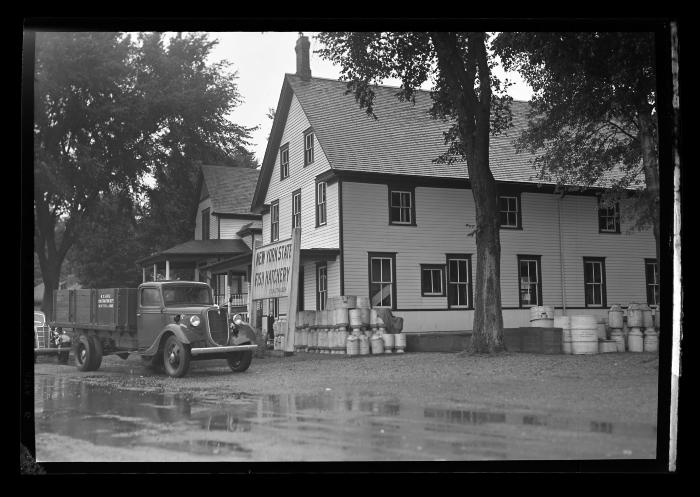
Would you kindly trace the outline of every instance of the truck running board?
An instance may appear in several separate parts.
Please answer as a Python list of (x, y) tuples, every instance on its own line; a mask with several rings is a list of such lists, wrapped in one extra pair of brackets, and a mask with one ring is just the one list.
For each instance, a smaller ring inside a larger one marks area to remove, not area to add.
[(238, 352), (248, 350), (252, 350), (258, 347), (257, 345), (240, 345), (238, 346), (207, 347), (205, 348), (192, 348), (190, 352), (192, 356), (196, 356), (210, 354), (220, 354), (232, 352)]

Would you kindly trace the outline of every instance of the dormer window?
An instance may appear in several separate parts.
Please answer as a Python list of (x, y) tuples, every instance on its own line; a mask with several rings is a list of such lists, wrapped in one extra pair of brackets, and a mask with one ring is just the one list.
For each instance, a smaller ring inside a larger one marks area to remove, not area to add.
[(287, 143), (280, 148), (280, 180), (286, 179), (289, 175), (289, 144)]
[(599, 226), (599, 233), (620, 233), (620, 222), (619, 203), (607, 204), (600, 199), (599, 200), (598, 210)]
[(314, 162), (314, 135), (312, 129), (309, 129), (304, 132), (304, 167)]
[(210, 239), (210, 210), (211, 209), (207, 208), (201, 211), (201, 223), (202, 231), (201, 236), (202, 240), (206, 240)]

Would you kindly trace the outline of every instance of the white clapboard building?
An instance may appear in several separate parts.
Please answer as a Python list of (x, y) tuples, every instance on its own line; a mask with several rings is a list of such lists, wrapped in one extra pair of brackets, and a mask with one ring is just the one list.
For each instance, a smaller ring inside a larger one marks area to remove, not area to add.
[[(475, 238), (469, 235), (475, 223), (475, 207), (465, 164), (436, 164), (433, 160), (445, 150), (443, 133), (448, 125), (428, 115), (432, 100), (428, 92), (418, 91), (414, 103), (398, 101), (395, 87), (377, 87), (374, 108), (377, 120), (370, 118), (340, 81), (311, 77), (306, 37), (297, 40), (297, 73), (285, 75), (271, 133), (250, 211), (262, 214), (262, 243), (289, 238), (293, 227), (301, 226), (300, 310), (323, 309), (330, 296), (342, 295), (370, 296), (372, 306), (387, 306), (404, 319), (405, 332), (468, 330), (472, 327), (476, 254)], [(599, 190), (563, 196), (554, 193), (554, 185), (540, 185), (527, 153), (517, 154), (512, 142), (526, 125), (527, 102), (512, 102), (513, 128), (491, 139), (490, 166), (499, 188), (501, 217), (501, 283), (504, 326), (528, 326), (531, 305), (548, 305), (578, 314), (602, 314), (610, 305), (637, 302), (656, 303), (659, 296), (653, 232), (632, 231), (621, 214), (631, 205), (623, 199), (615, 208), (599, 207)], [(265, 313), (288, 314), (285, 298), (265, 303)]]

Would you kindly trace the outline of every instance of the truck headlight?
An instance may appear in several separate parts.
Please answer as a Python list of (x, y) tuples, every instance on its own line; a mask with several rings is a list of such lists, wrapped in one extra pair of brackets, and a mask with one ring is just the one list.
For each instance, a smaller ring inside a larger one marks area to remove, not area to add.
[(243, 322), (243, 320), (241, 314), (235, 314), (233, 317), (233, 322), (236, 326), (240, 326)]
[(190, 318), (190, 324), (194, 327), (196, 327), (200, 325), (201, 321), (199, 317), (195, 315)]

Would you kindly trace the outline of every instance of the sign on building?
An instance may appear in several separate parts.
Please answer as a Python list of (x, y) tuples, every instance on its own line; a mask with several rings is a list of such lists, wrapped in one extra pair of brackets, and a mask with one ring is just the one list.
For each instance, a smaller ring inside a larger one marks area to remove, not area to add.
[[(294, 334), (296, 323), (296, 313), (298, 297), (298, 281), (301, 233), (299, 228), (295, 228), (290, 239), (254, 248), (253, 255), (249, 298), (253, 301), (271, 298), (288, 297), (289, 309), (287, 319), (288, 329), (286, 335), (285, 352), (294, 352)], [(256, 328), (255, 317), (255, 312), (251, 312), (251, 324)], [(255, 309), (251, 304), (250, 309)]]

